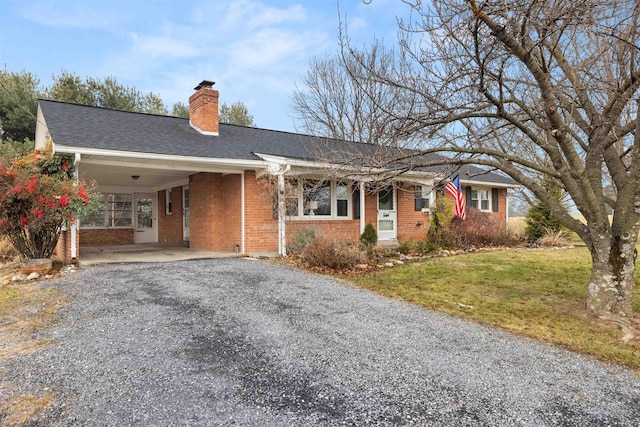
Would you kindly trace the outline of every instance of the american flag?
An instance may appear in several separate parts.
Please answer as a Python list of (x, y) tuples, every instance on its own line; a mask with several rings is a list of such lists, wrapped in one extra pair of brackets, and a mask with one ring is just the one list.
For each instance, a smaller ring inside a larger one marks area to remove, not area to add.
[(452, 180), (445, 186), (445, 190), (456, 200), (454, 214), (462, 219), (466, 219), (466, 211), (464, 203), (461, 185), (460, 186), (459, 174), (456, 174)]

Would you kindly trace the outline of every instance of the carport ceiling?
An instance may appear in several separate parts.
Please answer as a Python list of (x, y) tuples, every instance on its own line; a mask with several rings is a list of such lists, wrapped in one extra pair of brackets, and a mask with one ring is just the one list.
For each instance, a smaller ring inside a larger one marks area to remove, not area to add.
[[(234, 165), (226, 164), (219, 160), (186, 158), (176, 157), (160, 159), (119, 156), (111, 156), (91, 154), (83, 154), (78, 165), (79, 176), (87, 182), (95, 180), (99, 186), (116, 186), (143, 187), (157, 189), (163, 188), (178, 181), (185, 180), (191, 175), (201, 172), (206, 172), (228, 174), (235, 174), (242, 173), (243, 169)], [(140, 176), (133, 180), (132, 176)]]
[[(197, 171), (172, 170), (159, 167), (155, 168), (124, 164), (120, 166), (93, 164), (85, 164), (81, 163), (79, 166), (79, 176), (86, 182), (94, 181), (100, 186), (115, 186), (122, 187), (129, 186), (153, 188), (160, 188), (167, 184), (186, 179)], [(138, 179), (133, 179), (132, 176), (138, 176)]]

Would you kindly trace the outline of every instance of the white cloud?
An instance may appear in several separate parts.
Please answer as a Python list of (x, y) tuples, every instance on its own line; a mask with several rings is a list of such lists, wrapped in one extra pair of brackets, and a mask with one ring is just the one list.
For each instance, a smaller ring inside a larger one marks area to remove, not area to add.
[(100, 10), (81, 4), (75, 4), (71, 6), (38, 2), (34, 3), (30, 2), (20, 7), (19, 12), (22, 17), (29, 20), (47, 26), (54, 27), (88, 28), (93, 29), (112, 30), (118, 26), (118, 19), (112, 14), (110, 10)]
[(130, 36), (133, 42), (132, 48), (134, 52), (156, 58), (160, 57), (164, 59), (183, 58), (187, 58), (196, 56), (200, 53), (200, 49), (192, 44), (194, 43), (189, 40), (183, 40), (168, 36), (156, 36), (132, 33)]

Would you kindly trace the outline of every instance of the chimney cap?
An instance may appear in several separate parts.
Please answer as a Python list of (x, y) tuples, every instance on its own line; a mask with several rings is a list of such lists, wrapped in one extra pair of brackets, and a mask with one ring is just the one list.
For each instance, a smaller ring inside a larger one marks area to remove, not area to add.
[(203, 88), (210, 88), (216, 83), (213, 81), (207, 80), (203, 80), (202, 82), (197, 85), (194, 89), (195, 90), (199, 90)]

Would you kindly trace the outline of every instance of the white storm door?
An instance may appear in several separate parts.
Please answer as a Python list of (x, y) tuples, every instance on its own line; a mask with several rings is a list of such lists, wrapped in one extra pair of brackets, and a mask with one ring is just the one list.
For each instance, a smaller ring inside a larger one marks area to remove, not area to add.
[(378, 240), (395, 240), (397, 237), (397, 216), (395, 190), (392, 186), (378, 191)]
[(135, 194), (134, 199), (134, 244), (145, 243), (152, 243), (157, 242), (157, 229), (156, 206), (156, 194)]

